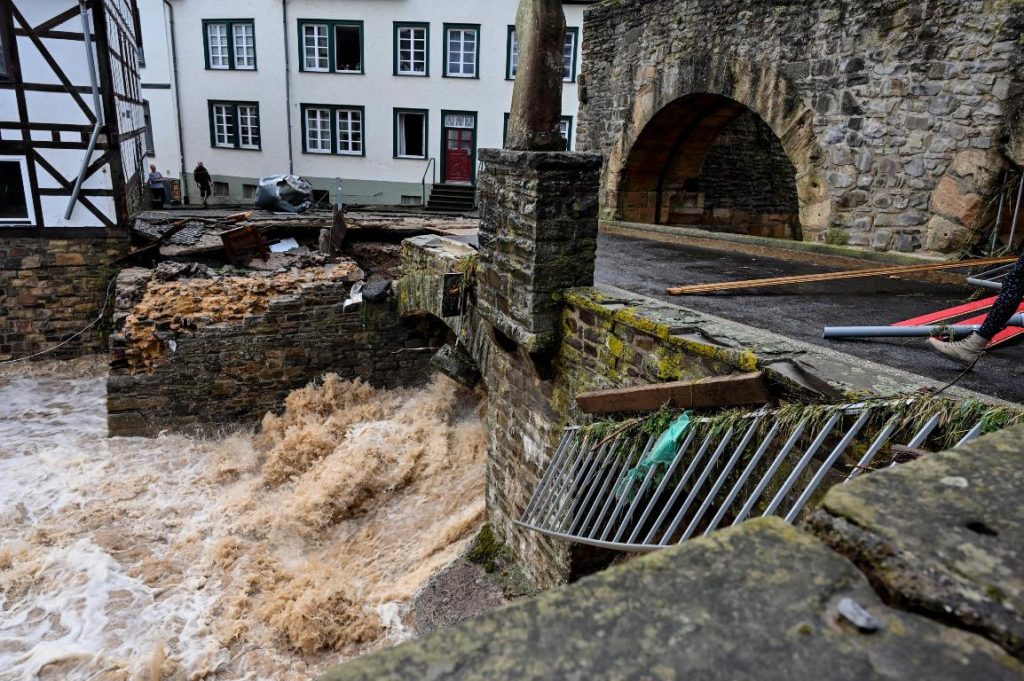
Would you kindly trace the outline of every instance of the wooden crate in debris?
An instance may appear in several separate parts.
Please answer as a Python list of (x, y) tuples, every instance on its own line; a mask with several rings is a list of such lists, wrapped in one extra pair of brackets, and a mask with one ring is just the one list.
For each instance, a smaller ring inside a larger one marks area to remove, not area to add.
[(233, 265), (242, 265), (253, 259), (266, 259), (269, 255), (269, 248), (266, 240), (261, 232), (255, 226), (245, 226), (220, 233), (228, 261)]

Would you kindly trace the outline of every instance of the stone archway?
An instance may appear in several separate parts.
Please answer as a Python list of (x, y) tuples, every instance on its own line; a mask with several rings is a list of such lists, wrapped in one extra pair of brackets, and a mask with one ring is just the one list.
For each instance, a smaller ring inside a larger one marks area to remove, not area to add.
[(709, 229), (800, 240), (802, 236), (796, 181), (797, 172), (771, 128), (755, 113), (740, 103), (722, 96), (703, 93), (684, 96), (666, 106), (645, 126), (630, 151), (619, 189), (619, 212), (625, 221), (680, 225), (694, 225)]
[(606, 214), (622, 220), (658, 224), (697, 224), (718, 229), (808, 240), (824, 240), (834, 209), (822, 168), (826, 165), (813, 128), (814, 114), (786, 78), (776, 72), (744, 60), (715, 57), (692, 57), (660, 66), (640, 66), (635, 73), (632, 114), (609, 157), (601, 194)]

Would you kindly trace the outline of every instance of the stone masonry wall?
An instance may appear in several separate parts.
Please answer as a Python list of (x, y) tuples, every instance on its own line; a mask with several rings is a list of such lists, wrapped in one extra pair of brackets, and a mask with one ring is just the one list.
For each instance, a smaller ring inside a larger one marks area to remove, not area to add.
[[(628, 185), (644, 169), (631, 166), (633, 158), (651, 162), (650, 150), (669, 150), (679, 141), (661, 132), (646, 140), (643, 132), (669, 105), (696, 96), (718, 96), (754, 111), (771, 127), (795, 167), (803, 239), (905, 251), (956, 251), (983, 222), (983, 205), (992, 194), (999, 171), (1008, 164), (1003, 148), (1019, 125), (1022, 89), (1024, 4), (1010, 0), (847, 0), (831, 3), (803, 0), (625, 0), (593, 6), (586, 15), (578, 147), (605, 155), (601, 202), (608, 217), (621, 217), (624, 205), (641, 205), (644, 192), (658, 193), (656, 168), (647, 187)], [(715, 112), (693, 111), (693, 116), (715, 119)], [(667, 128), (685, 136), (686, 125)], [(686, 108), (671, 114), (685, 119)]]
[(497, 334), (473, 304), (460, 316), (443, 316), (443, 273), (457, 271), (459, 261), (466, 257), (464, 245), (434, 237), (406, 240), (403, 245), (404, 276), (398, 283), (399, 311), (404, 314), (429, 314), (445, 321), (481, 369), (488, 396), (488, 428), (489, 446), (487, 500), (489, 520), (502, 540), (515, 550), (530, 578), (544, 588), (564, 582), (573, 568), (569, 545), (515, 525), (542, 477), (563, 425), (576, 416), (574, 397), (588, 390), (719, 375), (754, 367), (757, 361), (751, 353), (709, 346), (678, 335), (668, 324), (654, 321), (634, 307), (635, 301), (618, 302), (591, 289), (576, 289), (565, 295), (559, 333), (564, 340), (551, 356), (537, 355)]
[(671, 214), (670, 223), (675, 224), (694, 223), (752, 235), (800, 239), (799, 210), (796, 192), (795, 171), (774, 133), (756, 116), (748, 112), (723, 129), (708, 152), (694, 187), (703, 199), (700, 214)]
[(257, 422), (269, 410), (280, 409), (287, 394), (330, 371), (348, 379), (361, 378), (376, 386), (390, 388), (423, 384), (432, 373), (428, 363), (438, 343), (423, 319), (399, 319), (392, 301), (386, 300), (343, 309), (348, 285), (338, 281), (301, 286), (294, 294), (271, 299), (267, 313), (236, 322), (214, 323), (164, 339), (174, 341), (174, 349), (150, 371), (134, 373), (118, 359), (124, 352), (124, 336), (112, 336), (113, 361), (108, 381), (108, 426), (110, 435), (154, 436), (161, 430), (209, 432), (219, 427)]
[(479, 177), (480, 211), (480, 273), (482, 280), (480, 301), (481, 311), (497, 329), (533, 351), (556, 344), (560, 319), (559, 291), (569, 287), (592, 285), (597, 244), (597, 222), (598, 208), (596, 190), (601, 161), (597, 155), (553, 152), (521, 152), (487, 149), (480, 154), (483, 165)]
[[(111, 262), (127, 250), (127, 238), (81, 238), (51, 239), (34, 237), (14, 238), (0, 236), (0, 361), (26, 356), (52, 347), (81, 330), (97, 317), (103, 305), (108, 285), (115, 272)], [(46, 357), (50, 359), (105, 352), (106, 324), (98, 324), (89, 331)]]

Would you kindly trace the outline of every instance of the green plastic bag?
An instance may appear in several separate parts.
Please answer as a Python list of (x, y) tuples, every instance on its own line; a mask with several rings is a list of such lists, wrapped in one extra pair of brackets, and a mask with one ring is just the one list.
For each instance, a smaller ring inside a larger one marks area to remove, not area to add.
[(633, 482), (642, 482), (653, 467), (663, 463), (667, 468), (671, 464), (690, 426), (691, 412), (686, 411), (670, 425), (668, 429), (662, 434), (648, 453), (637, 465), (628, 472), (615, 491), (617, 497), (621, 497), (627, 487)]

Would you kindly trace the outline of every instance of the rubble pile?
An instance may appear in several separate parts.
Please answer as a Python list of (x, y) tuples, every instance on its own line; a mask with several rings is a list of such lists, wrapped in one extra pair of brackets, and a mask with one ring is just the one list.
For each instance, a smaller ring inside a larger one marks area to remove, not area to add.
[(123, 322), (123, 327), (115, 339), (114, 347), (120, 346), (123, 352), (114, 361), (125, 361), (133, 371), (149, 370), (173, 348), (174, 336), (191, 331), (200, 326), (240, 320), (265, 313), (274, 297), (292, 293), (305, 284), (332, 282), (350, 284), (361, 280), (364, 274), (353, 261), (335, 259), (333, 263), (316, 267), (291, 269), (276, 273), (258, 272), (243, 273), (233, 268), (218, 270), (195, 263), (163, 263), (154, 270), (131, 268), (119, 274), (116, 323)]

